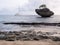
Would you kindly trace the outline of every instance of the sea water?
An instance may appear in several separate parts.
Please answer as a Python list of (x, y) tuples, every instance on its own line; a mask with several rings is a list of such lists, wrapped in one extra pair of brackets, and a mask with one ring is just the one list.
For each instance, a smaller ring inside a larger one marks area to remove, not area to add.
[[(45, 22), (50, 23), (59, 23), (60, 21), (60, 16), (59, 15), (55, 15), (51, 17), (47, 18), (43, 18), (38, 15), (17, 15), (19, 16), (11, 15), (0, 15), (0, 31), (12, 31), (25, 30), (29, 30), (27, 29), (32, 30), (38, 28), (39, 30), (40, 26), (35, 27), (33, 26), (26, 26), (18, 25), (14, 24), (13, 26), (12, 24), (6, 25), (2, 23), (9, 22), (43, 22), (47, 23)], [(59, 28), (55, 28), (56, 29), (60, 29), (60, 26)], [(54, 29), (54, 27), (52, 28)], [(43, 25), (43, 27), (44, 27), (44, 26)]]

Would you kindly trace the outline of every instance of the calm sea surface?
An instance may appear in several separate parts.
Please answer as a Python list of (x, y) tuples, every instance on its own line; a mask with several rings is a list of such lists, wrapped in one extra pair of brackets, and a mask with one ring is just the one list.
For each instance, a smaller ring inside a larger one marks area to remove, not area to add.
[(11, 15), (0, 15), (0, 22), (50, 22), (48, 23), (52, 22), (50, 23), (56, 22), (60, 22), (60, 15), (55, 15), (49, 18), (41, 18), (40, 16), (36, 15), (22, 15), (18, 16), (20, 15), (15, 16)]
[[(19, 15), (21, 16), (17, 15), (19, 16), (7, 15), (0, 15), (0, 31), (14, 31), (27, 29), (31, 29), (36, 28), (32, 26), (26, 26), (18, 25), (14, 25), (8, 24), (10, 25), (5, 25), (2, 23), (7, 22), (45, 22), (52, 23), (56, 23), (60, 22), (60, 16), (58, 15), (53, 16), (49, 18), (41, 18), (40, 16), (36, 15)], [(37, 27), (37, 28), (41, 28), (39, 27)], [(60, 28), (59, 27), (59, 29), (60, 29)]]

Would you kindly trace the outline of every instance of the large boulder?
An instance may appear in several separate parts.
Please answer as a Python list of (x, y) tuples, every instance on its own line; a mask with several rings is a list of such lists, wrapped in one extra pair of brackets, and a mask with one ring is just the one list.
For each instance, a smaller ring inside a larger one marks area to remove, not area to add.
[(38, 8), (40, 9), (35, 9), (35, 12), (42, 17), (49, 17), (53, 15), (55, 13), (49, 10), (51, 9), (49, 9), (44, 5), (42, 5)]

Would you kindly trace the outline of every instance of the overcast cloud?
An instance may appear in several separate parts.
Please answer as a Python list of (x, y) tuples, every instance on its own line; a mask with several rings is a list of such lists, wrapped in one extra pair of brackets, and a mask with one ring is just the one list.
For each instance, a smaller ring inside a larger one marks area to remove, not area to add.
[[(51, 9), (51, 10), (55, 12), (55, 15), (59, 15), (60, 13), (60, 0), (0, 0), (0, 15), (13, 15), (17, 13), (18, 12), (21, 14), (27, 14), (28, 11), (28, 14), (32, 14), (36, 14), (34, 10), (39, 7), (39, 5), (43, 4), (43, 3), (47, 5), (47, 7)], [(19, 10), (18, 11), (18, 9), (19, 9)], [(29, 12), (30, 12), (31, 13), (29, 13)]]

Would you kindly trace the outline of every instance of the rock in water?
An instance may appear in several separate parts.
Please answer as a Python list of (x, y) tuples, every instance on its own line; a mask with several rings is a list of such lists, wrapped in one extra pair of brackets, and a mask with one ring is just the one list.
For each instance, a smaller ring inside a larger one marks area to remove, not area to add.
[(42, 17), (49, 17), (53, 15), (55, 13), (49, 10), (51, 9), (49, 9), (45, 6), (47, 5), (42, 5), (38, 8), (40, 9), (35, 9), (35, 12)]

